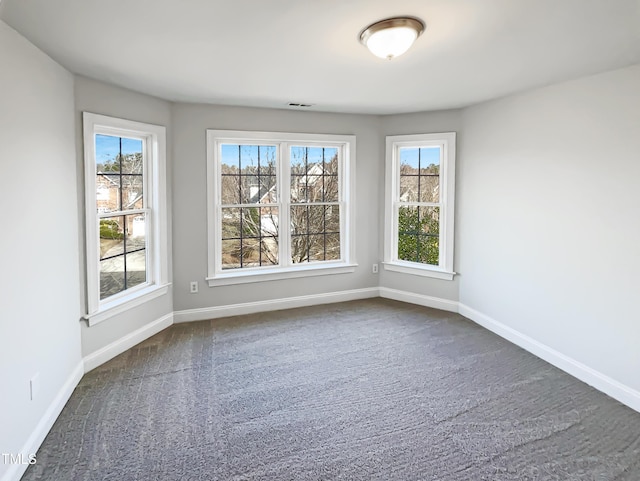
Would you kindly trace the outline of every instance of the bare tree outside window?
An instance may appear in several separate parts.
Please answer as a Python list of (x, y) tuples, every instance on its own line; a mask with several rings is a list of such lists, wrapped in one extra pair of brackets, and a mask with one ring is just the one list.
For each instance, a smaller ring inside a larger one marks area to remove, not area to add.
[(271, 145), (235, 145), (223, 144), (222, 149), (221, 165), (222, 269), (231, 269), (275, 265), (279, 264), (279, 211), (277, 194), (276, 147)]
[(334, 260), (340, 260), (340, 225), (338, 148), (295, 146), (290, 148), (291, 243), (291, 259), (293, 263)]
[(286, 233), (281, 232), (281, 216), (278, 196), (277, 147), (272, 145), (222, 144), (221, 149), (220, 182), (222, 236), (221, 234), (222, 270), (279, 265), (279, 251), (281, 236), (285, 234), (290, 236), (291, 263), (296, 264), (307, 262), (340, 260), (340, 247), (339, 161), (338, 147), (291, 146), (288, 157), (290, 182), (288, 203), (290, 228)]

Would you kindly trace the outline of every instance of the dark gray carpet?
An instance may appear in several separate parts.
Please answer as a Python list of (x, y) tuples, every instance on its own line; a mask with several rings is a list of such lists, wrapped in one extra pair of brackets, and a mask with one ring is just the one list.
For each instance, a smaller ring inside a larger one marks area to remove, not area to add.
[(375, 299), (173, 326), (84, 376), (37, 455), (37, 464), (30, 467), (22, 480), (90, 481), (281, 480), (370, 480), (399, 481), (422, 480), (555, 480), (640, 481), (640, 415), (456, 314), (379, 299)]

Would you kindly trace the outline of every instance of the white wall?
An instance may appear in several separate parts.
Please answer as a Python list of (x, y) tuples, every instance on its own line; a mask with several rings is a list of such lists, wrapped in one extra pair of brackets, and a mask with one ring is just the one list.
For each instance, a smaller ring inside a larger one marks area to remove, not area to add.
[[(173, 216), (174, 302), (176, 311), (333, 292), (378, 286), (378, 276), (371, 273), (371, 265), (379, 260), (379, 215), (380, 179), (383, 174), (383, 152), (379, 137), (379, 118), (373, 116), (315, 113), (310, 112), (187, 104), (173, 104), (174, 182)], [(209, 288), (205, 281), (207, 275), (206, 158), (205, 132), (207, 128), (267, 131), (342, 134), (356, 134), (357, 159), (356, 164), (356, 259), (360, 265), (354, 273)], [(189, 294), (189, 281), (200, 281), (200, 293)]]
[[(170, 103), (166, 101), (83, 77), (77, 76), (75, 82), (75, 110), (78, 170), (82, 173), (84, 164), (82, 140), (82, 112), (84, 111), (164, 126), (167, 127), (167, 156), (168, 208), (170, 213), (171, 205), (171, 114)], [(171, 288), (167, 294), (93, 326), (89, 327), (86, 322), (82, 322), (82, 354), (87, 356), (169, 314), (173, 311), (172, 293)], [(78, 194), (77, 202), (81, 216), (80, 224), (82, 228), (81, 236), (84, 245), (84, 178), (81, 174), (78, 178)], [(83, 255), (81, 269), (81, 279), (84, 286), (86, 274)], [(171, 258), (169, 258), (169, 279), (171, 279)], [(171, 235), (169, 235), (169, 253), (171, 250)]]
[[(384, 149), (385, 137), (389, 135), (453, 132), (457, 133), (458, 144), (465, 134), (461, 130), (462, 119), (461, 110), (442, 111), (382, 116), (381, 141)], [(456, 275), (452, 281), (436, 279), (388, 271), (381, 269), (379, 286), (452, 301), (457, 301), (459, 292), (459, 279)], [(458, 273), (459, 265), (458, 244), (457, 239), (454, 243), (454, 270)], [(384, 222), (384, 196), (380, 196), (379, 206), (381, 223)], [(381, 192), (384, 192), (384, 175), (380, 177)], [(382, 246), (384, 232), (381, 228), (380, 237)], [(380, 258), (383, 259), (383, 252), (380, 252)], [(454, 223), (457, 225), (457, 218)], [(459, 160), (455, 161), (459, 164)]]
[(463, 114), (463, 136), (459, 151), (458, 217), (461, 303), (639, 392), (640, 388), (640, 325), (637, 306), (640, 282), (640, 65), (557, 85), (466, 109)]
[[(81, 304), (80, 299), (75, 147), (73, 77), (66, 71), (0, 20), (0, 203), (2, 207), (0, 245), (0, 297), (0, 453), (29, 454), (39, 443), (62, 407), (81, 374), (80, 331)], [(25, 467), (7, 465), (0, 459), (0, 480), (15, 476)], [(39, 391), (34, 400), (30, 401), (29, 379), (39, 372)]]

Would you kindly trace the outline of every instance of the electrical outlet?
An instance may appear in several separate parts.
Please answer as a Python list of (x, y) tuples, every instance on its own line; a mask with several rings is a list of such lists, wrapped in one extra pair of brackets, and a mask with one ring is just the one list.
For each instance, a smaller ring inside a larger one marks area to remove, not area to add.
[(39, 373), (37, 373), (30, 379), (29, 383), (30, 387), (30, 399), (31, 401), (35, 400), (36, 396), (38, 395), (39, 387)]
[(377, 274), (378, 272), (378, 264), (376, 263), (375, 262), (372, 266), (372, 273)]
[(194, 281), (190, 282), (190, 293), (198, 293), (198, 283), (197, 281)]

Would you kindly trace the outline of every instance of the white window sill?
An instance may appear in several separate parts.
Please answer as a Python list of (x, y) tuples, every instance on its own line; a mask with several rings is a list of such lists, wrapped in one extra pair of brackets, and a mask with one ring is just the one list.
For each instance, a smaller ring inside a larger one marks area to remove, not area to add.
[(385, 270), (418, 276), (427, 277), (445, 280), (452, 280), (456, 274), (455, 272), (447, 271), (433, 266), (423, 265), (415, 263), (388, 262), (384, 262), (383, 267)]
[(214, 277), (207, 277), (209, 287), (228, 285), (252, 283), (267, 281), (306, 277), (350, 273), (354, 272), (358, 264), (331, 263), (323, 264), (311, 264), (300, 266), (282, 268), (245, 270), (239, 269), (231, 271), (227, 271), (218, 274)]
[(88, 326), (93, 326), (121, 313), (168, 293), (170, 284), (159, 285), (152, 285), (136, 291), (130, 294), (118, 298), (112, 301), (103, 303), (98, 312), (83, 316), (88, 322)]

